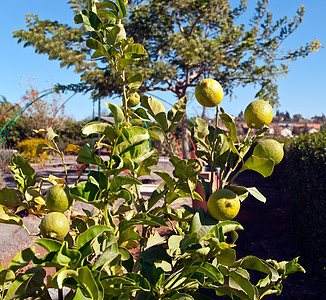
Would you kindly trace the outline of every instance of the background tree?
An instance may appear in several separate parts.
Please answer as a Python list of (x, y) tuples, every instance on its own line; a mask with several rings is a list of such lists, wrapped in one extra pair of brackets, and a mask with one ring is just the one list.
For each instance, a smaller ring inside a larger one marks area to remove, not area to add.
[[(129, 20), (127, 28), (128, 36), (132, 36), (136, 42), (142, 43), (148, 52), (148, 58), (140, 63), (138, 67), (144, 75), (145, 81), (141, 91), (170, 91), (179, 99), (187, 94), (187, 91), (195, 86), (201, 77), (213, 77), (221, 83), (226, 94), (232, 94), (234, 87), (254, 84), (261, 87), (255, 96), (267, 100), (274, 104), (278, 103), (277, 78), (288, 73), (288, 63), (318, 50), (321, 42), (315, 40), (293, 50), (282, 51), (281, 46), (285, 39), (291, 35), (302, 22), (305, 9), (301, 4), (293, 18), (285, 17), (275, 20), (267, 7), (270, 0), (258, 0), (253, 16), (244, 23), (240, 23), (237, 19), (247, 11), (247, 1), (241, 0), (238, 6), (232, 7), (228, 0), (189, 0), (175, 1), (165, 0), (159, 1), (149, 0), (147, 1), (133, 1), (129, 7)], [(82, 29), (72, 27), (48, 20), (40, 21), (37, 16), (27, 15), (27, 30), (21, 30), (14, 33), (15, 37), (19, 38), (18, 42), (25, 42), (25, 46), (34, 46), (38, 53), (48, 54), (49, 59), (58, 59), (62, 67), (74, 67), (76, 72), (80, 72), (83, 84), (61, 87), (82, 91), (86, 91), (95, 88), (92, 97), (99, 98), (118, 93), (118, 86), (115, 71), (101, 66), (101, 60), (89, 60), (89, 51), (85, 46), (86, 32)], [(188, 119), (184, 118), (183, 127), (183, 155), (187, 158), (188, 148), (186, 128)], [(73, 10), (78, 11), (86, 6), (86, 0), (68, 0)]]

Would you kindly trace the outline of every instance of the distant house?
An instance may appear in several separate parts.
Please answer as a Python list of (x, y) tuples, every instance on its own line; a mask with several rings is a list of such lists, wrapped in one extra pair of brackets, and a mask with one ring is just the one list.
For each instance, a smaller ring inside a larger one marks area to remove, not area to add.
[(289, 129), (289, 128), (285, 128), (281, 130), (280, 135), (283, 137), (292, 137), (292, 130)]

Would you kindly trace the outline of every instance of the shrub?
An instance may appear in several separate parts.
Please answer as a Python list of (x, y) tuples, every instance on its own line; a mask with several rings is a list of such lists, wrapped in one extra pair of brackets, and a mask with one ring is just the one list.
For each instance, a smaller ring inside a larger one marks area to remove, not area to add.
[(313, 134), (305, 134), (298, 138), (292, 139), (286, 142), (284, 168), (281, 168), (287, 173), (283, 175), (288, 181), (284, 183), (288, 188), (291, 196), (291, 203), (293, 219), (293, 227), (295, 240), (304, 261), (303, 264), (307, 267), (320, 278), (326, 278), (324, 268), (326, 265), (326, 257), (325, 252), (326, 242), (323, 238), (326, 224), (326, 188), (325, 184), (326, 180), (326, 130)]
[[(40, 143), (41, 144), (45, 143), (44, 139), (38, 138), (40, 139), (27, 139), (20, 142), (16, 145), (16, 148), (21, 154), (28, 162), (33, 163), (40, 162), (40, 158), (36, 153), (37, 147)], [(48, 158), (48, 156), (45, 152), (43, 155), (43, 159), (45, 162)]]
[(13, 155), (15, 151), (16, 150), (4, 149), (0, 149), (0, 171), (4, 171), (3, 172), (7, 170), (8, 163), (10, 162), (11, 158)]

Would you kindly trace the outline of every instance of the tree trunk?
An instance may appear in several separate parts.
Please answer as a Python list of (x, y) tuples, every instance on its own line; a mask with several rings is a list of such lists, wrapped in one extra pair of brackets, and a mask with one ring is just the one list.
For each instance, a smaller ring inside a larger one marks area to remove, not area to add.
[(183, 159), (187, 159), (190, 158), (189, 147), (189, 142), (187, 130), (188, 126), (188, 121), (186, 113), (185, 113), (182, 120), (182, 127), (181, 131), (182, 135), (182, 153)]

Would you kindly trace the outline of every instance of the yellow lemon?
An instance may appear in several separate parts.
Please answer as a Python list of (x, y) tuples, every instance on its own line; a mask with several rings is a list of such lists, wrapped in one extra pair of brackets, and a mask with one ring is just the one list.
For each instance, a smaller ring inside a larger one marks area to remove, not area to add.
[(268, 158), (273, 160), (275, 164), (276, 165), (280, 163), (283, 158), (284, 154), (284, 152), (283, 148), (284, 144), (278, 142), (278, 141), (271, 139), (267, 139), (262, 141), (256, 145), (253, 151), (253, 155), (254, 155), (261, 158)]
[(269, 102), (264, 100), (255, 100), (248, 105), (245, 110), (244, 115), (245, 122), (246, 122), (249, 128), (259, 129), (263, 127), (263, 125), (269, 125), (271, 122), (273, 118), (273, 109)]
[(218, 104), (222, 101), (224, 93), (223, 94), (223, 89), (218, 81), (215, 80), (210, 78), (206, 78), (208, 79), (204, 79), (200, 80), (196, 86), (195, 91), (195, 96), (197, 100), (202, 106), (207, 107), (211, 107), (218, 106)]
[(229, 220), (233, 219), (239, 213), (240, 207), (240, 201), (238, 195), (232, 191), (228, 189), (220, 189), (213, 193), (209, 198), (207, 202), (207, 208), (210, 215), (215, 219), (220, 221)]

